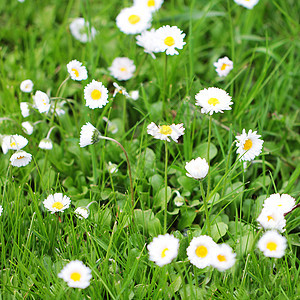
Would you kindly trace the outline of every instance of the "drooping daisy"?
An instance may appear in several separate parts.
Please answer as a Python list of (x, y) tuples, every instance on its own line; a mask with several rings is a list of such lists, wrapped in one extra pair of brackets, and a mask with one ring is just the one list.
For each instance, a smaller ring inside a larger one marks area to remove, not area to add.
[(91, 123), (87, 122), (86, 124), (82, 126), (80, 134), (80, 147), (85, 147), (85, 146), (93, 144), (99, 141), (100, 139), (101, 134), (100, 133)]
[(201, 269), (211, 265), (212, 261), (212, 258), (215, 254), (217, 245), (213, 240), (211, 237), (204, 235), (198, 237), (194, 237), (190, 243), (189, 247), (187, 249), (187, 255), (190, 262), (197, 267)]
[(139, 91), (137, 90), (132, 90), (134, 91), (130, 91), (129, 94), (130, 98), (134, 100), (134, 101), (138, 100), (139, 96)]
[(284, 214), (292, 210), (295, 205), (295, 200), (294, 198), (287, 194), (283, 194), (281, 195), (277, 193), (278, 194), (273, 194), (268, 197), (264, 202), (263, 206), (267, 209), (268, 208), (275, 208), (279, 210)]
[(115, 164), (109, 161), (108, 164), (108, 166), (107, 167), (110, 174), (113, 174), (118, 172), (118, 166)]
[(154, 261), (157, 265), (161, 267), (165, 265), (170, 263), (173, 259), (177, 257), (178, 253), (179, 245), (179, 240), (172, 235), (168, 234), (164, 234), (166, 235), (159, 235), (158, 237), (154, 237), (153, 240), (147, 247), (149, 254), (149, 260)]
[(127, 80), (133, 77), (136, 68), (133, 61), (126, 57), (116, 57), (112, 63), (111, 67), (108, 68), (112, 76), (118, 80), (123, 81)]
[(244, 6), (246, 8), (251, 9), (260, 1), (258, 0), (235, 0), (233, 1), (239, 5)]
[(118, 93), (125, 96), (126, 97), (130, 97), (125, 88), (121, 86), (120, 86), (115, 82), (113, 82), (113, 85), (115, 88), (113, 95), (114, 98)]
[(215, 66), (216, 70), (216, 71), (220, 77), (227, 76), (229, 73), (233, 68), (233, 62), (226, 56), (222, 58), (217, 59), (219, 60), (213, 64)]
[(26, 152), (22, 150), (18, 150), (11, 156), (10, 161), (12, 166), (21, 167), (28, 165), (32, 159), (32, 155), (31, 154)]
[(80, 219), (87, 219), (90, 213), (89, 209), (85, 207), (78, 207), (74, 212), (76, 216)]
[(220, 244), (222, 245), (217, 245), (213, 257), (212, 255), (212, 260), (211, 265), (215, 268), (216, 268), (220, 271), (224, 271), (232, 267), (234, 264), (236, 260), (236, 254), (235, 254), (230, 246), (226, 244)]
[(144, 52), (150, 54), (154, 60), (156, 58), (154, 54), (155, 53), (161, 52), (160, 48), (161, 48), (160, 44), (160, 40), (155, 29), (151, 29), (150, 31), (143, 31), (140, 35), (136, 36), (137, 44), (138, 45), (144, 48)]
[(281, 232), (283, 232), (286, 225), (286, 221), (284, 217), (283, 212), (275, 207), (271, 208), (272, 207), (268, 208), (263, 208), (260, 214), (257, 219), (257, 220), (264, 229), (276, 229)]
[(284, 256), (285, 250), (287, 246), (286, 238), (281, 235), (276, 231), (274, 230), (270, 230), (272, 231), (267, 231), (260, 239), (258, 242), (258, 248), (263, 252), (265, 256), (270, 257), (280, 258)]
[(68, 285), (69, 287), (78, 288), (84, 289), (90, 285), (90, 281), (92, 277), (91, 273), (91, 269), (83, 264), (81, 261), (77, 260), (73, 261), (70, 261), (61, 271), (58, 275), (58, 277), (63, 279)]
[(31, 135), (33, 132), (33, 126), (31, 122), (25, 121), (27, 122), (22, 122), (21, 125), (23, 130), (26, 134)]
[(118, 132), (119, 128), (118, 129), (118, 124), (116, 122), (108, 120), (109, 119), (104, 116), (103, 119), (107, 124), (107, 129), (110, 133), (114, 134)]
[(229, 106), (234, 103), (230, 101), (232, 100), (232, 99), (230, 95), (225, 91), (221, 89), (214, 87), (209, 87), (211, 88), (201, 90), (197, 93), (195, 97), (197, 106), (201, 106), (201, 113), (206, 113), (212, 115), (213, 113), (217, 113), (219, 112), (223, 113), (223, 110), (229, 110), (233, 109)]
[(45, 208), (47, 209), (53, 214), (56, 212), (62, 212), (69, 207), (71, 202), (70, 198), (65, 195), (64, 195), (61, 193), (55, 193), (54, 195), (50, 194), (43, 202)]
[(53, 115), (54, 112), (57, 116), (61, 116), (65, 114), (66, 113), (64, 109), (63, 108), (63, 107), (66, 102), (64, 101), (59, 101), (61, 102), (51, 103), (50, 107), (50, 111)]
[(262, 144), (263, 146), (264, 141), (260, 139), (261, 135), (257, 135), (256, 133), (257, 131), (252, 132), (250, 129), (247, 135), (245, 129), (243, 129), (242, 133), (240, 136), (236, 136), (236, 144), (238, 148), (236, 153), (240, 154), (240, 160), (246, 161), (250, 161), (252, 160), (261, 153), (262, 149)]
[(175, 48), (179, 49), (183, 49), (183, 47), (186, 43), (183, 40), (185, 36), (185, 32), (184, 34), (177, 26), (173, 26), (165, 25), (167, 26), (163, 26), (156, 30), (156, 33), (158, 41), (158, 48), (160, 49), (160, 53), (166, 51), (167, 56), (168, 55), (178, 55), (179, 53)]
[(183, 198), (180, 193), (178, 192), (180, 191), (175, 191), (176, 195), (176, 197), (174, 199), (174, 204), (178, 207), (182, 206), (185, 202), (184, 196)]
[(24, 137), (20, 135), (16, 134), (14, 135), (7, 135), (3, 137), (2, 145), (3, 144), (5, 144), (5, 147), (8, 149), (15, 150), (19, 150), (23, 148), (28, 144), (28, 140)]
[(141, 6), (143, 8), (148, 10), (152, 13), (160, 9), (164, 0), (134, 0), (134, 2), (133, 2), (135, 6)]
[(51, 139), (49, 138), (45, 138), (41, 140), (38, 146), (41, 149), (47, 150), (51, 150), (53, 148), (53, 144)]
[(0, 215), (1, 217), (3, 210), (3, 208), (0, 204)]
[(33, 86), (34, 85), (32, 81), (29, 79), (22, 81), (20, 85), (20, 90), (23, 92), (28, 93), (32, 92)]
[(186, 162), (186, 164), (185, 168), (187, 171), (186, 175), (195, 179), (202, 179), (207, 175), (209, 168), (209, 166), (205, 158), (197, 157), (199, 158), (193, 159), (189, 162)]
[(117, 26), (120, 30), (121, 31), (126, 34), (137, 34), (142, 32), (147, 29), (151, 26), (151, 21), (152, 17), (150, 11), (146, 10), (139, 6), (133, 6), (131, 7), (122, 9), (116, 19), (116, 24)]
[(178, 142), (178, 138), (184, 134), (185, 127), (184, 129), (183, 124), (183, 123), (175, 125), (176, 124), (168, 125), (160, 125), (158, 126), (153, 122), (147, 126), (147, 133), (153, 136), (155, 139), (166, 140), (169, 142), (171, 141), (169, 138), (170, 136), (173, 140), (173, 141)]
[(108, 103), (108, 91), (104, 85), (102, 83), (95, 80), (91, 80), (93, 81), (87, 85), (84, 89), (84, 97), (86, 101), (86, 106), (87, 106), (92, 109), (98, 108), (102, 108), (104, 106)]
[(25, 102), (21, 102), (20, 105), (21, 113), (24, 118), (28, 117), (30, 114), (29, 103)]
[(70, 31), (74, 38), (83, 43), (91, 42), (97, 33), (96, 29), (92, 26), (90, 27), (89, 23), (87, 20), (86, 22), (84, 18), (75, 18), (70, 25)]
[(34, 96), (34, 102), (35, 106), (38, 110), (41, 113), (48, 112), (50, 108), (50, 100), (46, 93), (44, 93), (44, 92), (37, 90)]
[(67, 64), (67, 68), (68, 72), (69, 73), (72, 80), (80, 81), (82, 80), (86, 80), (88, 77), (87, 71), (85, 66), (82, 66), (82, 63), (76, 60), (72, 60)]

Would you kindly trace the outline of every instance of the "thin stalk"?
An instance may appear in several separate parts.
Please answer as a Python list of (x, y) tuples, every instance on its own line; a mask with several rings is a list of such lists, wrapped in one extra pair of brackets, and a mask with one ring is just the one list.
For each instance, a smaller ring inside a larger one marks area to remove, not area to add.
[(206, 226), (208, 235), (210, 236), (211, 234), (210, 222), (209, 215), (208, 207), (207, 203), (208, 205), (208, 199), (206, 194), (206, 198), (205, 195), (205, 194), (202, 181), (200, 181), (200, 186), (201, 194), (203, 199), (205, 212), (206, 218), (206, 224), (207, 224)]
[(207, 191), (206, 196), (208, 201), (209, 200), (210, 184), (211, 177), (210, 174), (211, 173), (210, 170), (210, 161), (209, 157), (210, 151), (211, 133), (212, 117), (212, 115), (210, 115), (209, 120), (209, 125), (208, 140), (207, 157), (207, 162), (209, 166), (208, 176), (207, 185)]
[(167, 180), (168, 162), (168, 153), (167, 140), (165, 140), (165, 198), (164, 215), (164, 233), (167, 233), (167, 203), (168, 201), (167, 196), (167, 187), (168, 189)]
[(167, 55), (165, 55), (164, 72), (164, 80), (163, 84), (164, 88), (163, 93), (163, 115), (166, 116), (167, 116), (166, 109), (166, 104), (167, 88)]
[[(234, 141), (231, 145), (227, 158), (226, 166), (225, 170), (225, 174), (227, 173), (229, 166), (231, 154), (233, 147), (235, 144), (235, 143)], [(226, 184), (226, 179), (225, 177), (224, 182), (221, 194), (221, 199), (224, 195)]]
[(126, 132), (127, 122), (127, 99), (124, 95), (123, 98), (123, 127), (124, 133)]
[(60, 85), (57, 91), (56, 96), (57, 97), (59, 97), (59, 94), (62, 87), (69, 79), (70, 77), (69, 75)]

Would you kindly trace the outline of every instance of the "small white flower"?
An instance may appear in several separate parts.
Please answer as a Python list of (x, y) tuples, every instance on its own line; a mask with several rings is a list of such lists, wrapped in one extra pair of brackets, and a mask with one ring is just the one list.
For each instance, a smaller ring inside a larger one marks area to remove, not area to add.
[(295, 199), (289, 195), (287, 194), (283, 194), (281, 195), (277, 193), (278, 194), (273, 194), (268, 197), (264, 202), (263, 206), (267, 209), (268, 208), (275, 208), (279, 210), (284, 214), (292, 210), (295, 205)]
[(33, 126), (31, 122), (25, 121), (27, 122), (23, 122), (21, 123), (23, 131), (27, 134), (30, 135), (33, 133)]
[(233, 1), (239, 5), (244, 6), (246, 8), (251, 9), (260, 1), (258, 0), (235, 0)]
[(250, 161), (252, 160), (261, 153), (262, 149), (262, 144), (263, 146), (264, 141), (260, 139), (261, 135), (257, 135), (256, 133), (257, 131), (252, 132), (252, 130), (250, 130), (246, 135), (246, 132), (244, 128), (240, 136), (236, 136), (236, 143), (238, 148), (236, 153), (240, 154), (240, 160), (246, 161)]
[(207, 175), (209, 168), (209, 166), (205, 158), (197, 157), (199, 158), (193, 159), (189, 162), (186, 162), (186, 164), (185, 168), (187, 171), (186, 175), (195, 179), (202, 179)]
[(82, 126), (80, 136), (80, 147), (85, 147), (85, 146), (93, 144), (99, 141), (101, 135), (100, 133), (91, 123), (87, 122), (86, 124)]
[(217, 245), (216, 249), (213, 256), (212, 255), (212, 260), (211, 265), (215, 268), (216, 268), (220, 271), (224, 271), (232, 267), (234, 264), (236, 260), (236, 254), (235, 254), (230, 246), (226, 244), (220, 244), (222, 245)]
[(51, 103), (50, 107), (50, 111), (53, 115), (54, 111), (57, 116), (61, 116), (65, 114), (65, 109), (64, 111), (63, 106), (66, 102), (64, 101), (60, 101), (62, 102)]
[(89, 209), (85, 207), (78, 207), (74, 212), (76, 216), (80, 219), (87, 219), (90, 213)]
[(178, 253), (179, 245), (179, 240), (172, 235), (168, 234), (164, 234), (166, 235), (159, 235), (158, 237), (154, 237), (153, 240), (147, 247), (149, 254), (149, 260), (154, 261), (157, 265), (161, 267), (167, 264), (171, 263), (172, 260), (177, 257)]
[(55, 193), (54, 195), (50, 194), (43, 202), (45, 208), (47, 209), (53, 214), (56, 212), (62, 212), (66, 209), (69, 208), (71, 202), (70, 198), (65, 195), (64, 195), (61, 193)]
[(104, 106), (108, 103), (108, 91), (104, 85), (102, 83), (95, 80), (91, 80), (93, 81), (87, 85), (84, 89), (84, 97), (86, 101), (86, 106), (90, 107), (92, 109), (98, 108), (102, 108)]
[(174, 204), (178, 207), (182, 206), (185, 202), (185, 201), (184, 197), (181, 196), (179, 192), (180, 191), (175, 191), (176, 195), (176, 197), (174, 199)]
[(169, 142), (172, 141), (168, 138), (170, 137), (176, 142), (178, 142), (178, 138), (184, 134), (185, 127), (184, 129), (183, 124), (183, 123), (175, 125), (176, 124), (168, 125), (160, 125), (158, 126), (153, 122), (147, 126), (147, 133), (153, 136), (155, 139), (166, 140)]
[(287, 247), (286, 238), (281, 235), (276, 231), (274, 230), (270, 230), (272, 231), (267, 231), (260, 239), (258, 242), (258, 248), (263, 252), (265, 256), (270, 257), (280, 258), (284, 255), (286, 247)]
[(154, 60), (156, 58), (154, 54), (155, 53), (161, 52), (160, 47), (161, 49), (160, 39), (155, 29), (151, 29), (150, 31), (143, 31), (141, 34), (141, 35), (136, 36), (137, 44), (138, 45), (144, 48), (144, 52), (150, 54)]
[(138, 90), (134, 90), (129, 92), (129, 97), (135, 101), (138, 100), (139, 96), (139, 91)]
[(133, 2), (135, 6), (139, 6), (150, 11), (152, 13), (160, 9), (164, 1), (165, 0), (134, 0), (134, 2)]
[(225, 57), (217, 59), (219, 60), (213, 64), (215, 66), (216, 70), (216, 71), (220, 77), (227, 76), (229, 73), (233, 68), (233, 63), (229, 58), (225, 56)]
[(89, 42), (94, 38), (97, 33), (96, 29), (93, 26), (90, 28), (89, 22), (84, 20), (84, 18), (76, 18), (70, 25), (70, 31), (74, 38), (83, 43), (85, 43)]
[(112, 63), (111, 67), (108, 68), (112, 76), (118, 80), (123, 81), (128, 80), (133, 77), (136, 68), (133, 61), (126, 57), (116, 57)]
[(0, 204), (0, 215), (1, 217), (3, 210), (3, 208)]
[(23, 92), (28, 93), (32, 92), (33, 86), (34, 85), (32, 81), (29, 79), (22, 81), (20, 85), (20, 90)]
[(268, 207), (270, 208), (263, 208), (260, 215), (258, 216), (257, 220), (264, 229), (276, 229), (281, 232), (283, 232), (286, 225), (286, 221), (284, 217), (283, 212), (276, 207), (275, 208)]
[(11, 156), (10, 161), (12, 166), (20, 167), (28, 165), (32, 159), (32, 155), (31, 154), (26, 152), (22, 150), (18, 150), (20, 151), (17, 151)]
[(88, 77), (87, 71), (85, 66), (82, 66), (82, 63), (76, 60), (72, 60), (67, 64), (67, 68), (68, 72), (69, 73), (72, 80), (80, 81), (82, 80), (86, 80)]
[(20, 105), (21, 113), (24, 118), (28, 117), (30, 114), (29, 103), (25, 102), (21, 102)]
[(61, 271), (58, 275), (58, 277), (63, 279), (68, 285), (69, 287), (78, 288), (84, 289), (90, 285), (90, 281), (92, 277), (91, 273), (91, 269), (83, 264), (81, 261), (77, 260), (68, 263)]
[(234, 103), (230, 101), (232, 100), (232, 99), (227, 92), (221, 89), (214, 87), (209, 87), (211, 88), (201, 90), (195, 97), (197, 106), (201, 106), (201, 113), (206, 113), (212, 115), (213, 113), (217, 113), (219, 112), (223, 113), (223, 110), (229, 110), (233, 109), (229, 106)]
[(5, 143), (5, 148), (13, 150), (19, 150), (23, 148), (28, 144), (28, 140), (24, 137), (16, 134), (17, 135), (7, 135), (3, 137), (2, 144), (2, 148)]
[(33, 98), (34, 98), (34, 102), (35, 108), (37, 108), (40, 113), (48, 112), (50, 108), (50, 100), (46, 93), (43, 92), (38, 90), (35, 94)]
[(125, 88), (121, 86), (120, 86), (115, 82), (113, 82), (113, 85), (115, 88), (113, 95), (114, 98), (118, 93), (124, 95), (126, 97), (130, 97)]
[(51, 150), (53, 148), (53, 144), (51, 139), (49, 138), (45, 138), (41, 140), (38, 146), (41, 149), (47, 150)]
[(119, 128), (118, 129), (118, 124), (116, 122), (108, 120), (109, 119), (104, 116), (103, 119), (107, 124), (107, 129), (110, 133), (114, 134), (118, 132)]
[(109, 173), (113, 174), (118, 172), (118, 170), (117, 165), (112, 163), (112, 162), (109, 161), (108, 164), (108, 168), (107, 166)]

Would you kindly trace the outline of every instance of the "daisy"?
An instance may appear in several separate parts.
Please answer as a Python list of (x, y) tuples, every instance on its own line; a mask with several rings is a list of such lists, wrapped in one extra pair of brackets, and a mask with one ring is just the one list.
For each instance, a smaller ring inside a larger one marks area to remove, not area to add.
[(70, 25), (70, 31), (74, 38), (83, 43), (86, 43), (91, 41), (95, 36), (97, 32), (95, 28), (92, 26), (90, 27), (89, 23), (87, 20), (86, 22), (84, 18), (76, 18)]
[(93, 144), (99, 141), (100, 139), (101, 134), (100, 133), (91, 123), (87, 122), (86, 124), (82, 126), (80, 134), (80, 147), (85, 147), (85, 146)]
[(102, 83), (95, 80), (91, 80), (93, 81), (87, 85), (84, 89), (84, 97), (86, 101), (86, 106), (90, 107), (92, 109), (98, 108), (102, 108), (104, 106), (108, 103), (108, 91), (104, 85)]
[(34, 100), (35, 108), (37, 108), (40, 113), (48, 112), (50, 108), (50, 102), (49, 98), (46, 93), (43, 92), (38, 90), (35, 94), (34, 96)]
[(3, 210), (3, 208), (0, 204), (0, 215), (1, 217)]
[(32, 92), (33, 86), (34, 85), (32, 81), (29, 79), (22, 81), (20, 85), (20, 90), (23, 92), (28, 93)]
[(138, 6), (133, 6), (131, 7), (122, 9), (116, 19), (116, 24), (117, 26), (120, 30), (121, 31), (126, 34), (137, 34), (142, 32), (147, 29), (151, 26), (151, 21), (152, 17), (150, 12), (142, 7)]
[(50, 111), (53, 115), (54, 112), (57, 116), (61, 116), (65, 114), (66, 113), (64, 109), (63, 110), (63, 106), (66, 102), (65, 101), (61, 101), (61, 102), (52, 103), (50, 106)]
[(25, 121), (27, 122), (22, 122), (21, 125), (23, 130), (26, 134), (31, 135), (33, 132), (33, 126), (31, 122)]
[(265, 256), (270, 257), (280, 258), (284, 255), (287, 245), (286, 238), (281, 235), (276, 231), (274, 230), (270, 230), (272, 231), (267, 231), (260, 239), (258, 242), (258, 248), (263, 252)]
[(113, 82), (113, 85), (115, 88), (113, 95), (114, 98), (118, 93), (124, 95), (126, 97), (130, 97), (125, 88), (121, 86), (120, 86), (115, 82)]
[(5, 147), (8, 149), (15, 150), (19, 150), (23, 148), (28, 144), (28, 140), (24, 137), (16, 134), (17, 135), (7, 135), (3, 137), (2, 145), (3, 144), (5, 144)]
[(155, 29), (151, 29), (150, 31), (143, 31), (141, 34), (141, 35), (136, 36), (137, 44), (138, 45), (144, 48), (144, 52), (147, 53), (151, 55), (153, 59), (156, 59), (154, 53), (162, 52), (160, 50), (160, 42), (159, 44), (160, 39), (158, 37), (157, 33)]
[(38, 146), (41, 149), (47, 150), (51, 150), (53, 148), (53, 144), (51, 139), (49, 138), (45, 138), (41, 140)]
[(229, 73), (233, 68), (233, 63), (229, 58), (225, 56), (225, 57), (217, 59), (219, 60), (213, 64), (216, 68), (216, 71), (220, 77), (227, 76)]
[(239, 5), (244, 6), (246, 8), (251, 9), (260, 1), (258, 0), (235, 0), (233, 1)]
[(77, 260), (68, 263), (61, 271), (58, 275), (58, 277), (63, 279), (68, 285), (69, 287), (78, 288), (84, 289), (90, 285), (90, 281), (92, 277), (91, 273), (91, 269), (83, 264), (81, 261)]
[(214, 87), (210, 87), (210, 88), (199, 91), (199, 92), (195, 97), (197, 106), (201, 106), (201, 113), (206, 113), (212, 115), (213, 113), (217, 113), (219, 112), (223, 113), (223, 110), (229, 110), (233, 109), (229, 106), (234, 103), (230, 101), (232, 100), (232, 99), (227, 92), (221, 89)]
[(149, 259), (150, 261), (154, 261), (157, 265), (161, 267), (165, 265), (170, 263), (173, 259), (177, 257), (178, 253), (179, 245), (179, 240), (172, 235), (168, 234), (164, 234), (166, 235), (159, 235), (158, 237), (154, 237), (153, 240), (147, 247), (149, 254)]
[(76, 60), (72, 60), (67, 64), (67, 68), (68, 72), (69, 73), (72, 80), (80, 81), (82, 80), (86, 80), (88, 77), (87, 71), (85, 66), (82, 66), (82, 63)]
[(264, 229), (276, 229), (281, 232), (283, 232), (286, 225), (286, 221), (284, 217), (283, 212), (277, 209), (275, 206), (275, 208), (268, 207), (270, 208), (263, 208), (260, 215), (258, 216), (257, 220)]
[(127, 80), (133, 77), (136, 68), (133, 61), (126, 57), (116, 57), (112, 63), (111, 67), (108, 68), (112, 76), (118, 80), (123, 81)]
[(216, 268), (220, 271), (224, 271), (232, 267), (234, 264), (236, 260), (236, 254), (235, 254), (230, 246), (226, 244), (217, 245), (217, 246), (213, 256), (212, 257), (212, 261), (211, 265), (215, 268)]
[(147, 126), (147, 133), (151, 135), (156, 139), (165, 140), (166, 140), (170, 142), (169, 136), (170, 137), (174, 140), (172, 141), (178, 142), (178, 138), (184, 134), (185, 127), (184, 129), (183, 124), (183, 123), (175, 125), (176, 124), (168, 125), (160, 125), (158, 126), (153, 122)]
[(136, 6), (139, 6), (145, 9), (147, 9), (152, 13), (160, 9), (164, 0), (134, 0), (133, 4)]
[(74, 212), (76, 216), (80, 219), (87, 219), (90, 213), (89, 209), (85, 207), (78, 207)]
[(0, 133), (0, 142), (3, 154), (6, 154), (7, 153), (9, 149), (7, 144), (5, 143), (4, 142), (4, 137), (5, 139), (6, 135), (1, 135)]
[(198, 237), (194, 237), (190, 243), (189, 247), (187, 249), (187, 255), (190, 262), (197, 267), (202, 269), (206, 267), (211, 265), (213, 256), (214, 256), (216, 251), (217, 245), (213, 240), (211, 237), (204, 235)]
[(139, 91), (137, 90), (132, 90), (134, 91), (130, 91), (129, 94), (130, 98), (134, 100), (134, 101), (138, 100), (139, 96)]
[(186, 43), (183, 40), (185, 36), (185, 33), (182, 33), (182, 29), (181, 31), (177, 26), (173, 26), (165, 25), (167, 26), (163, 26), (156, 30), (156, 33), (158, 41), (158, 48), (160, 49), (160, 53), (166, 51), (167, 56), (168, 55), (178, 55), (179, 53), (175, 48), (179, 49), (183, 49), (183, 47)]
[(29, 103), (25, 102), (21, 102), (20, 105), (21, 113), (24, 118), (28, 117), (30, 114)]
[(174, 203), (177, 207), (181, 207), (185, 202), (184, 196), (183, 198), (180, 193), (178, 192), (180, 191), (175, 191), (176, 195), (176, 197), (174, 199)]
[(32, 155), (31, 154), (26, 152), (22, 150), (18, 150), (11, 156), (10, 161), (12, 166), (20, 167), (28, 165), (32, 159)]
[(282, 212), (284, 214), (292, 210), (295, 205), (295, 199), (289, 195), (287, 194), (283, 194), (281, 195), (277, 193), (278, 194), (273, 194), (268, 197), (264, 202), (263, 206), (267, 209), (268, 208), (276, 208)]
[(190, 162), (186, 162), (186, 164), (185, 168), (187, 171), (186, 175), (195, 179), (202, 179), (207, 175), (209, 168), (209, 166), (205, 158), (197, 157), (199, 158), (193, 159)]
[(264, 142), (263, 140), (259, 139), (262, 136), (256, 134), (257, 131), (252, 132), (250, 129), (247, 135), (245, 129), (243, 129), (242, 133), (240, 136), (236, 136), (236, 143), (238, 148), (236, 153), (240, 154), (240, 160), (246, 161), (250, 161), (260, 154), (262, 150), (262, 146)]
[(108, 163), (108, 167), (107, 167), (110, 174), (113, 174), (118, 172), (118, 168), (117, 168), (118, 166), (109, 161)]
[(47, 209), (53, 214), (56, 212), (62, 212), (69, 207), (71, 202), (70, 198), (65, 195), (64, 195), (61, 193), (55, 193), (54, 195), (50, 194), (43, 202), (45, 208)]

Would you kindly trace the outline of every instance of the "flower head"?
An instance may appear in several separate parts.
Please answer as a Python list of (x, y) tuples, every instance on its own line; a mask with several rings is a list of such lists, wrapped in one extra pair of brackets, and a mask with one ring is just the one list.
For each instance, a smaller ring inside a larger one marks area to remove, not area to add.
[(34, 100), (35, 108), (37, 108), (40, 113), (48, 112), (50, 108), (50, 100), (46, 93), (43, 92), (38, 90), (35, 94), (34, 96)]
[(285, 219), (282, 211), (278, 209), (273, 207), (274, 208), (268, 207), (270, 208), (263, 208), (260, 214), (257, 219), (257, 220), (264, 229), (276, 229), (281, 232), (283, 232), (286, 225), (286, 221)]
[(130, 91), (129, 94), (130, 98), (134, 100), (134, 101), (138, 100), (139, 96), (139, 91), (137, 90), (132, 90), (134, 91)]
[(176, 195), (176, 197), (174, 199), (174, 203), (177, 207), (181, 207), (185, 202), (184, 196), (183, 198), (180, 193), (178, 192), (180, 191), (175, 191)]
[(21, 102), (20, 105), (21, 113), (24, 118), (28, 117), (30, 114), (29, 103), (25, 102)]
[(143, 31), (140, 35), (136, 36), (137, 44), (138, 45), (144, 48), (144, 52), (150, 54), (154, 60), (156, 58), (154, 54), (155, 53), (161, 52), (160, 47), (160, 40), (155, 29), (151, 29), (150, 31)]
[(33, 133), (33, 126), (31, 122), (25, 121), (27, 122), (23, 122), (21, 123), (23, 131), (27, 134), (30, 135)]
[(47, 150), (51, 150), (53, 148), (53, 144), (51, 139), (49, 138), (45, 138), (41, 140), (38, 146), (41, 149)]
[(91, 123), (87, 122), (86, 124), (82, 126), (80, 134), (80, 147), (85, 147), (85, 146), (93, 144), (99, 141), (101, 135), (100, 133)]
[(187, 171), (186, 175), (195, 179), (202, 179), (207, 175), (209, 168), (209, 166), (205, 158), (197, 157), (199, 158), (193, 159), (189, 162), (186, 162), (186, 164), (185, 168)]
[(225, 56), (225, 57), (217, 59), (219, 60), (213, 64), (216, 68), (216, 71), (220, 77), (227, 76), (229, 72), (233, 69), (233, 63), (229, 58)]
[(112, 63), (111, 67), (108, 68), (112, 76), (118, 80), (123, 81), (127, 80), (133, 77), (136, 68), (133, 61), (126, 57), (116, 57)]
[(216, 268), (220, 271), (223, 271), (228, 269), (232, 267), (234, 264), (236, 260), (236, 255), (237, 254), (233, 253), (232, 249), (229, 245), (225, 244), (220, 244), (222, 245), (217, 245), (213, 257), (212, 255), (212, 260), (211, 265)]
[(156, 139), (165, 140), (169, 141), (170, 142), (169, 136), (170, 137), (176, 142), (178, 142), (178, 138), (184, 134), (185, 127), (184, 129), (183, 124), (183, 123), (175, 125), (176, 124), (168, 125), (160, 125), (158, 126), (153, 122), (147, 126), (147, 133), (151, 135)]
[(20, 151), (17, 151), (11, 156), (10, 161), (12, 166), (20, 167), (28, 165), (32, 159), (32, 155), (31, 154), (26, 152), (22, 150), (18, 150)]
[(139, 6), (144, 9), (148, 10), (152, 13), (160, 9), (164, 0), (134, 0), (134, 6)]
[(32, 92), (33, 86), (34, 85), (32, 81), (29, 79), (22, 81), (20, 85), (20, 90), (23, 92), (28, 93)]
[(3, 208), (0, 204), (0, 217), (3, 211)]
[(108, 164), (108, 168), (107, 166), (109, 173), (113, 174), (118, 172), (118, 166), (115, 164), (109, 161)]
[(93, 81), (87, 85), (84, 89), (84, 97), (86, 101), (86, 106), (90, 107), (92, 109), (98, 108), (102, 108), (104, 106), (108, 103), (108, 91), (104, 85), (102, 83), (95, 80), (91, 80)]
[(90, 27), (89, 23), (87, 20), (86, 22), (84, 18), (76, 18), (70, 25), (70, 31), (74, 38), (83, 43), (86, 43), (91, 41), (95, 36), (97, 32), (95, 28), (92, 26)]
[(69, 73), (72, 80), (81, 81), (81, 80), (85, 80), (88, 78), (87, 71), (85, 66), (82, 66), (82, 63), (76, 60), (72, 60), (67, 64), (67, 68), (68, 72)]
[(273, 194), (268, 197), (264, 202), (263, 206), (267, 209), (271, 208), (272, 209), (276, 209), (280, 211), (284, 214), (292, 210), (295, 205), (295, 199), (289, 195), (287, 194), (283, 194), (281, 195), (277, 193), (278, 194)]
[(65, 195), (64, 195), (61, 193), (55, 193), (54, 195), (50, 194), (43, 202), (45, 208), (47, 209), (53, 214), (56, 212), (62, 212), (69, 207), (71, 202), (70, 198)]
[(260, 1), (258, 0), (235, 0), (233, 1), (239, 5), (244, 6), (246, 8), (251, 9)]
[(78, 207), (74, 212), (76, 216), (80, 219), (87, 219), (90, 213), (89, 209), (85, 207)]
[(125, 88), (121, 86), (120, 86), (115, 82), (113, 82), (113, 84), (115, 88), (113, 95), (114, 98), (117, 94), (125, 95), (123, 96), (127, 97), (130, 97)]
[(5, 148), (13, 150), (19, 150), (23, 148), (28, 144), (28, 140), (24, 137), (20, 135), (16, 134), (14, 135), (7, 135), (3, 137), (2, 143), (2, 147), (5, 146)]

